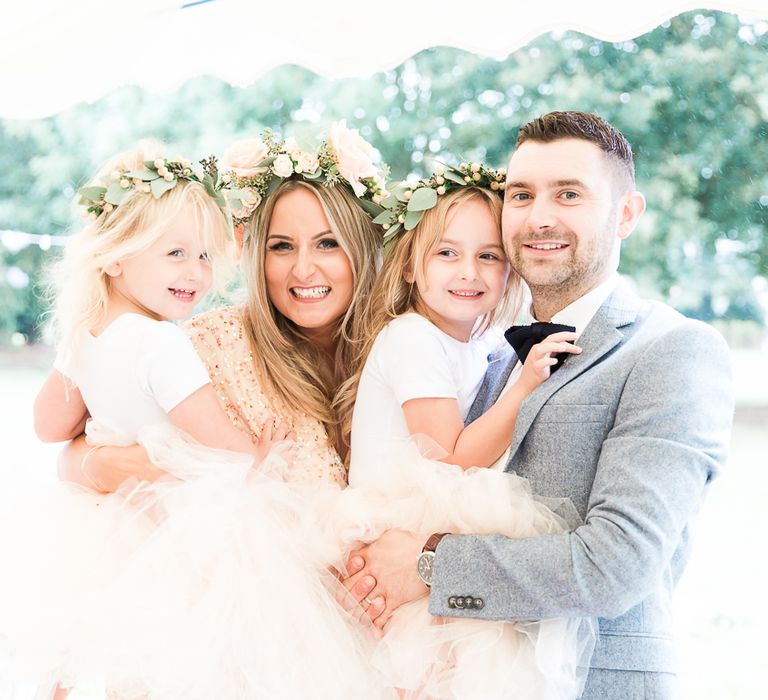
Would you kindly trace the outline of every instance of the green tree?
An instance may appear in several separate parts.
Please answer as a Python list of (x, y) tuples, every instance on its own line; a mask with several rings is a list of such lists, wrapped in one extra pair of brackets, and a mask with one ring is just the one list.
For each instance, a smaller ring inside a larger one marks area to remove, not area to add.
[[(752, 23), (727, 13), (703, 11), (683, 14), (635, 40), (612, 44), (572, 32), (543, 36), (503, 60), (488, 59), (453, 49), (437, 48), (423, 51), (394, 69), (363, 79), (327, 80), (294, 65), (275, 69), (248, 88), (235, 88), (209, 77), (193, 79), (172, 95), (155, 96), (137, 88), (120, 88), (93, 105), (79, 105), (53, 117), (32, 121), (0, 121), (0, 228), (43, 234), (66, 234), (78, 221), (73, 199), (76, 187), (108, 157), (146, 137), (167, 141), (171, 150), (199, 157), (224, 150), (233, 139), (256, 135), (266, 126), (308, 142), (332, 121), (343, 118), (375, 144), (398, 178), (431, 170), (431, 160), (481, 159), (500, 166), (507, 159), (521, 122), (553, 109), (593, 110), (619, 126), (636, 150), (638, 185), (648, 196), (649, 208), (637, 231), (625, 244), (621, 270), (635, 278), (644, 294), (664, 299), (685, 312), (704, 319), (747, 319), (765, 323), (757, 292), (768, 276), (768, 153), (768, 38), (764, 23)], [(41, 291), (42, 270), (59, 249), (33, 246), (20, 250), (0, 246), (0, 342), (15, 330), (37, 339), (36, 322), (42, 308)]]

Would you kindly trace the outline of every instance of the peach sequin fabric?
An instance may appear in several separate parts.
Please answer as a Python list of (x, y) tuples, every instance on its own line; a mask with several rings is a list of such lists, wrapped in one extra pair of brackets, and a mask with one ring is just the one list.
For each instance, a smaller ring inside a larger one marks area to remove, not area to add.
[(296, 434), (297, 450), (292, 472), (297, 479), (329, 481), (342, 485), (346, 484), (346, 471), (336, 451), (329, 445), (326, 432), (318, 421), (305, 413), (292, 411), (277, 397), (267, 395), (260, 385), (253, 367), (251, 346), (245, 333), (241, 309), (237, 307), (222, 307), (197, 316), (188, 321), (185, 326), (196, 350), (206, 366), (220, 403), (235, 426), (257, 436), (268, 418), (285, 419)]

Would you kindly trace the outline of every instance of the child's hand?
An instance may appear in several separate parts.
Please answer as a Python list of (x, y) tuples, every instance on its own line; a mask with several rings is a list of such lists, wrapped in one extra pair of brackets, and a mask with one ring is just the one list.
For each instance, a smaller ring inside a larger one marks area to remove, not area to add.
[(275, 418), (271, 418), (266, 421), (259, 437), (254, 439), (254, 443), (257, 460), (257, 465), (263, 461), (274, 446), (279, 443), (285, 441), (295, 440), (296, 436), (294, 432), (290, 430), (290, 425), (284, 420), (277, 421)]
[(551, 335), (532, 347), (525, 361), (519, 382), (531, 392), (551, 375), (551, 367), (557, 364), (557, 354), (563, 353), (578, 354), (582, 352), (581, 348), (572, 344), (577, 338), (576, 332), (559, 332)]

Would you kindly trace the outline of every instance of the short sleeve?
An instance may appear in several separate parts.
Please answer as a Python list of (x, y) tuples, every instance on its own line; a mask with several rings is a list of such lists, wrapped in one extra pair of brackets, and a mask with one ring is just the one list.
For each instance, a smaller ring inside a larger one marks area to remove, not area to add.
[(190, 395), (211, 381), (204, 365), (198, 356), (189, 338), (183, 330), (169, 322), (156, 322), (145, 332), (140, 351), (144, 356), (140, 358), (142, 370), (141, 374), (145, 382), (145, 389), (165, 412), (169, 412)]
[(401, 323), (393, 322), (385, 330), (381, 345), (379, 359), (384, 381), (392, 390), (398, 403), (402, 406), (406, 401), (418, 398), (458, 398), (457, 386), (452, 372), (448, 351), (438, 330), (425, 320), (417, 318), (404, 318)]
[(71, 353), (67, 353), (63, 349), (59, 348), (57, 351), (53, 364), (53, 368), (61, 374), (71, 380), (73, 379), (73, 373)]

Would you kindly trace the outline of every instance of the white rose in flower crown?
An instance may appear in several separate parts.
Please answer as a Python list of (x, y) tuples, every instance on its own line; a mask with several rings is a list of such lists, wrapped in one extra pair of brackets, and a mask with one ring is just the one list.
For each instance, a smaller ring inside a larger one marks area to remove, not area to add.
[(376, 177), (378, 173), (373, 163), (373, 147), (359, 135), (358, 130), (346, 128), (346, 119), (331, 127), (328, 141), (337, 159), (339, 174), (349, 182), (358, 198), (366, 192), (366, 186), (361, 183), (361, 179)]
[(255, 166), (269, 156), (269, 147), (259, 139), (248, 139), (234, 142), (223, 156), (223, 170), (231, 170), (239, 177), (243, 178), (266, 172), (267, 168), (259, 168)]
[(278, 155), (272, 165), (274, 173), (278, 176), (284, 178), (288, 177), (293, 174), (294, 169), (293, 162), (290, 156), (285, 153)]
[(319, 166), (319, 162), (316, 156), (305, 152), (300, 152), (297, 156), (296, 172), (311, 173), (309, 174), (316, 172)]

